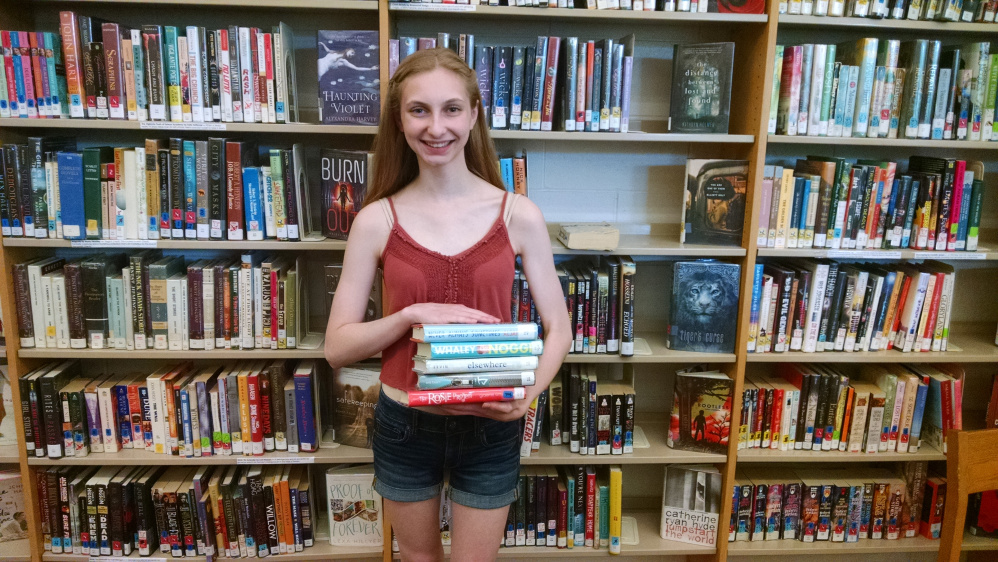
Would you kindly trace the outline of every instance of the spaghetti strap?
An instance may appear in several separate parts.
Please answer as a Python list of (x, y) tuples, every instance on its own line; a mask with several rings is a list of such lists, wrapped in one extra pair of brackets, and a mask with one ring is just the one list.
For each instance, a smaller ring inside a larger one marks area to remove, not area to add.
[(394, 216), (393, 209), (390, 204), (390, 200), (387, 198), (379, 200), (381, 207), (386, 219), (390, 229), (394, 228)]
[(508, 206), (506, 206), (508, 191), (504, 196), (503, 204), (505, 209), (503, 217), (504, 223), (508, 228), (509, 224), (512, 217), (513, 210), (516, 204), (519, 199), (519, 194), (513, 194), (513, 196), (509, 202)]
[(392, 198), (388, 196), (387, 200), (390, 207), (393, 221), (396, 223), (398, 222), (397, 215), (393, 202)]

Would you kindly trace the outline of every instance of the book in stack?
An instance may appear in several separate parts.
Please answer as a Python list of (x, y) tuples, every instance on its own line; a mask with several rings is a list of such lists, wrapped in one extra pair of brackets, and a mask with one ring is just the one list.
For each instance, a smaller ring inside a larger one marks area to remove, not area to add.
[(543, 351), (543, 342), (539, 337), (539, 326), (535, 323), (510, 323), (506, 324), (418, 324), (413, 327), (412, 341), (417, 342), (414, 369), (418, 375), (416, 390), (408, 392), (409, 406), (419, 406), (517, 400), (525, 397), (525, 387), (534, 385), (534, 370)]

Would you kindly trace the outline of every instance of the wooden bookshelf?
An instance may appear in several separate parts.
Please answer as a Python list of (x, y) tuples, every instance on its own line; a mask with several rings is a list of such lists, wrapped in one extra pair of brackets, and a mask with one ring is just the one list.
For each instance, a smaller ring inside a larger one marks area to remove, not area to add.
[(834, 145), (856, 147), (909, 148), (938, 148), (947, 149), (957, 153), (962, 151), (985, 150), (998, 150), (998, 142), (982, 141), (939, 140), (921, 139), (896, 139), (874, 138), (806, 136), (769, 135), (767, 142), (772, 144), (813, 145)]
[(891, 261), (914, 260), (969, 261), (989, 261), (998, 260), (998, 251), (994, 251), (989, 248), (981, 248), (973, 252), (947, 252), (914, 250), (910, 249), (892, 250), (840, 250), (807, 248), (803, 249), (790, 249), (760, 248), (758, 252), (758, 257), (777, 258), (828, 258), (840, 260), (882, 260)]
[(0, 547), (3, 551), (3, 560), (10, 562), (28, 562), (31, 560), (30, 539), (22, 539), (0, 543)]
[[(233, 1), (227, 0), (143, 0), (142, 4), (165, 6), (228, 6), (236, 9), (249, 8), (274, 9), (338, 10), (378, 11), (378, 0), (237, 0)], [(80, 9), (85, 9), (85, 5), (94, 3), (111, 4), (118, 4), (133, 3), (133, 0), (32, 0), (39, 3), (84, 4)]]
[(788, 540), (753, 542), (733, 542), (729, 547), (729, 556), (781, 556), (804, 557), (812, 555), (832, 555), (845, 556), (865, 554), (886, 555), (893, 553), (936, 552), (939, 548), (939, 541), (918, 536), (896, 540), (861, 540), (855, 543), (836, 543), (825, 541), (806, 543), (796, 540)]
[[(18, 452), (18, 445), (4, 445), (0, 447), (0, 465), (7, 464), (17, 464), (20, 460)], [(11, 468), (9, 467), (0, 467), (1, 468)]]
[(995, 23), (977, 23), (920, 21), (850, 17), (820, 17), (800, 15), (781, 14), (778, 19), (780, 28), (825, 29), (830, 28), (841, 31), (862, 30), (869, 33), (878, 32), (922, 32), (934, 36), (942, 34), (993, 34), (998, 30), (994, 29)]
[[(323, 539), (316, 539), (314, 546), (305, 549), (301, 552), (279, 555), (283, 560), (298, 561), (351, 560), (380, 558), (383, 550), (379, 547), (335, 547), (329, 544), (328, 537)], [(168, 553), (154, 552), (152, 557), (143, 557), (134, 552), (129, 557), (106, 557), (92, 558), (88, 555), (60, 554), (53, 554), (47, 551), (40, 559), (46, 562), (89, 562), (95, 560), (107, 559), (116, 561), (125, 559), (162, 561), (172, 559)], [(184, 557), (183, 560), (194, 562), (207, 562), (208, 558), (204, 556), (194, 556), (192, 557)], [(215, 561), (221, 557), (214, 557)]]
[(0, 129), (69, 129), (81, 133), (88, 130), (147, 131), (154, 133), (196, 134), (201, 132), (216, 133), (224, 132), (247, 133), (346, 135), (376, 135), (376, 127), (352, 125), (325, 125), (306, 123), (199, 123), (143, 122), (119, 120), (79, 119), (36, 119), (0, 118)]
[(769, 17), (765, 14), (695, 13), (619, 10), (592, 10), (576, 8), (520, 7), (467, 4), (432, 4), (428, 6), (422, 3), (391, 2), (388, 9), (392, 12), (401, 12), (406, 17), (422, 16), (427, 17), (478, 17), (513, 19), (542, 19), (546, 21), (585, 22), (591, 21), (625, 22), (636, 25), (645, 24), (660, 26), (674, 26), (695, 23), (709, 23), (713, 25), (752, 24), (766, 23)]
[(810, 353), (798, 352), (772, 353), (755, 353), (747, 354), (747, 361), (752, 362), (773, 363), (794, 362), (847, 363), (865, 362), (870, 363), (928, 363), (945, 362), (968, 363), (989, 363), (998, 361), (998, 348), (995, 344), (995, 326), (991, 324), (969, 323), (956, 323), (951, 326), (951, 333), (948, 352), (914, 352), (904, 353), (894, 350), (867, 352), (832, 352)]
[(946, 461), (946, 455), (933, 447), (923, 444), (916, 453), (906, 453), (888, 452), (868, 454), (831, 451), (808, 451), (800, 450), (786, 451), (759, 449), (746, 449), (738, 451), (738, 462), (749, 463), (836, 463), (859, 462), (869, 463), (882, 462), (931, 461)]

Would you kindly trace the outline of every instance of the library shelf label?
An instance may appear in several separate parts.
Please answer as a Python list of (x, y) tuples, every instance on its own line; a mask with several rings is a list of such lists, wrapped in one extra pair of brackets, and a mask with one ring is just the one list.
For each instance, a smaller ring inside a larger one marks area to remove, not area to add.
[(69, 247), (76, 248), (157, 248), (157, 240), (72, 240)]
[(247, 456), (236, 458), (236, 465), (271, 465), (294, 464), (314, 464), (314, 457), (310, 455), (306, 456), (283, 456), (279, 457), (269, 456)]
[(870, 259), (890, 259), (899, 260), (902, 256), (901, 250), (895, 251), (871, 250), (869, 251), (843, 250), (827, 250), (827, 258), (847, 258)]
[(397, 11), (415, 11), (438, 12), (471, 12), (476, 11), (476, 6), (471, 4), (448, 4), (426, 3), (407, 3), (389, 2), (390, 10)]
[(988, 255), (984, 252), (976, 251), (966, 252), (931, 251), (915, 251), (915, 257), (921, 259), (946, 260), (984, 260)]
[(222, 122), (175, 122), (153, 121), (139, 121), (139, 128), (143, 130), (195, 130), (226, 131), (226, 123)]

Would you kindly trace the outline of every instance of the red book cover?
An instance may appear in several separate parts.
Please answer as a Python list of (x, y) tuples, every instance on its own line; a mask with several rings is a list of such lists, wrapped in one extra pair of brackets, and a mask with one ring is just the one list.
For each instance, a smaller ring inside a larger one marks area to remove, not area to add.
[(243, 143), (237, 142), (226, 142), (225, 146), (226, 192), (227, 214), (227, 240), (243, 240), (244, 224), (244, 218), (242, 176), (242, 153)]
[(2, 43), (4, 58), (3, 56), (4, 69), (6, 80), (8, 99), (10, 104), (12, 117), (18, 117), (20, 110), (17, 106), (16, 81), (13, 64), (11, 40), (9, 31), (2, 31), (0, 34), (0, 43)]
[(559, 476), (557, 485), (558, 503), (557, 538), (557, 548), (567, 548), (567, 489), (563, 480)]
[(939, 272), (935, 274), (936, 278), (933, 294), (931, 297), (929, 313), (924, 332), (920, 335), (922, 339), (921, 351), (930, 351), (935, 331), (939, 309), (946, 273)]
[(259, 377), (258, 372), (253, 371), (248, 375), (247, 380), (250, 418), (250, 424), (252, 447), (252, 453), (255, 455), (263, 455), (263, 435), (260, 416), (260, 411), (261, 407), (260, 400)]
[(507, 401), (525, 398), (525, 391), (523, 387), (510, 387), (506, 388), (478, 388), (454, 390), (440, 390), (408, 391), (409, 407), (429, 406), (449, 404), (490, 402), (495, 401)]
[(894, 337), (889, 336), (896, 335), (904, 307), (912, 280), (912, 276), (906, 274), (897, 302), (893, 319), (892, 324), (888, 333), (888, 340), (886, 344), (886, 350), (892, 349), (894, 345)]
[(110, 119), (125, 119), (125, 91), (123, 82), (122, 59), (120, 48), (120, 28), (118, 24), (105, 21), (102, 25), (102, 33), (106, 65), (108, 106)]
[(853, 410), (855, 399), (855, 389), (850, 385), (846, 390), (847, 393), (845, 405), (846, 409), (844, 415), (840, 435), (839, 451), (843, 451), (847, 450), (853, 414)]
[(954, 252), (957, 248), (957, 236), (959, 228), (961, 209), (964, 192), (964, 186), (966, 167), (966, 161), (960, 160), (955, 161), (955, 176), (950, 214), (948, 220), (950, 227), (946, 250)]
[(249, 28), (251, 58), (250, 59), (252, 67), (249, 72), (250, 81), (253, 94), (254, 103), (252, 109), (254, 117), (254, 122), (263, 122), (262, 117), (262, 113), (261, 94), (259, 86), (259, 59), (258, 36), (260, 32), (260, 28)]
[(38, 109), (39, 117), (47, 117), (47, 96), (45, 92), (45, 84), (47, 81), (47, 68), (44, 74), (41, 70), (43, 65), (47, 66), (44, 60), (44, 39), (40, 44), (38, 40), (38, 33), (34, 32), (28, 32), (32, 70), (34, 82), (34, 90), (37, 110)]
[[(25, 102), (28, 108), (28, 116), (34, 118), (39, 116), (37, 111), (36, 102), (37, 99), (34, 84), (32, 61), (29, 36), (29, 32), (17, 32), (20, 48), (20, 52), (22, 64), (22, 77), (24, 85), (25, 95)], [(15, 51), (14, 56), (18, 55)]]
[(753, 438), (756, 443), (756, 445), (761, 446), (762, 433), (763, 429), (763, 421), (765, 413), (765, 405), (767, 392), (765, 388), (758, 388), (756, 406), (754, 410), (753, 431)]
[(771, 415), (770, 434), (771, 438), (770, 449), (779, 449), (782, 432), (782, 421), (784, 405), (784, 397), (785, 393), (783, 389), (773, 389), (774, 396)]
[(586, 467), (586, 506), (585, 529), (585, 546), (590, 547), (594, 546), (595, 535), (596, 531), (595, 526), (596, 497), (598, 490), (595, 469), (591, 466)]
[(71, 117), (78, 118), (84, 118), (84, 102), (86, 93), (83, 84), (81, 51), (78, 31), (78, 18), (74, 11), (62, 11), (60, 15), (60, 33), (67, 85), (67, 91)]
[(554, 110), (555, 96), (557, 81), (557, 70), (559, 59), (560, 37), (549, 37), (543, 91), (541, 121), (541, 130), (551, 131)]
[(129, 417), (132, 428), (132, 447), (138, 449), (145, 449), (144, 433), (142, 425), (142, 409), (139, 394), (139, 386), (143, 383), (137, 382), (133, 382), (127, 385), (127, 392), (129, 407)]
[(276, 102), (275, 95), (273, 49), (273, 35), (270, 33), (264, 33), (264, 39), (265, 59), (266, 65), (265, 72), (261, 74), (264, 76), (266, 88), (269, 112), (268, 122), (276, 123)]
[(929, 539), (939, 539), (945, 504), (946, 483), (945, 479), (938, 477), (930, 477), (926, 482), (919, 527), (920, 534)]
[(271, 421), (271, 379), (270, 372), (266, 370), (261, 373), (259, 378), (260, 384), (260, 420), (264, 446), (264, 451), (273, 451), (275, 447), (273, 428)]

